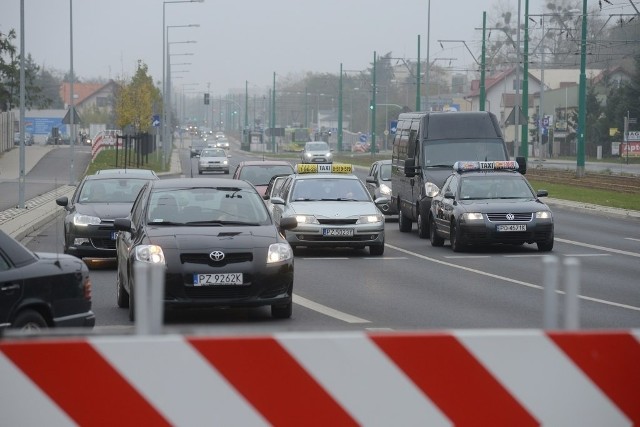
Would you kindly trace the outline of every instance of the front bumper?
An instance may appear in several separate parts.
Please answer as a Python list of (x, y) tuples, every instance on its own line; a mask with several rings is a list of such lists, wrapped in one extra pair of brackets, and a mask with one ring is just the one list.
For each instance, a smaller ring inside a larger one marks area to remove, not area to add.
[(207, 164), (203, 165), (198, 165), (198, 170), (202, 172), (229, 172), (229, 165), (215, 164)]
[(527, 228), (526, 231), (497, 231), (497, 225), (512, 225), (508, 223), (499, 222), (497, 223), (486, 221), (480, 224), (459, 224), (461, 242), (465, 244), (474, 245), (509, 244), (531, 243), (546, 242), (553, 238), (554, 234), (554, 226), (552, 222), (537, 222), (534, 220), (525, 224)]
[(84, 257), (97, 258), (111, 258), (116, 256), (116, 232), (112, 223), (105, 223), (98, 225), (91, 225), (84, 227), (73, 226), (69, 231), (67, 238), (67, 242), (66, 253), (73, 255), (80, 258)]
[[(287, 240), (292, 247), (300, 246), (311, 247), (359, 247), (371, 245), (380, 245), (384, 244), (384, 223), (373, 223), (375, 224), (342, 226), (315, 224), (308, 224), (300, 225), (294, 229), (285, 231)], [(353, 236), (327, 236), (323, 234), (323, 229), (353, 229)]]

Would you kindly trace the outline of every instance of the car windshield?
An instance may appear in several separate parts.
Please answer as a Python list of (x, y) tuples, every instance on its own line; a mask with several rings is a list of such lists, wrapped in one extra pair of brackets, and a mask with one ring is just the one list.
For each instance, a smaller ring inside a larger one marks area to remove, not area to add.
[(214, 149), (203, 149), (201, 153), (201, 157), (226, 157), (226, 153), (224, 150)]
[(507, 154), (504, 149), (504, 145), (502, 139), (466, 139), (462, 140), (440, 140), (428, 141), (422, 145), (422, 164), (427, 167), (452, 167), (456, 161), (463, 160), (477, 160), (481, 161), (492, 160), (508, 160)]
[(195, 187), (196, 188), (160, 189), (152, 192), (150, 196), (147, 221), (151, 224), (207, 225), (223, 225), (227, 224), (242, 225), (264, 225), (269, 224), (271, 220), (261, 197), (252, 189), (245, 189), (222, 187)]
[(241, 168), (239, 175), (239, 178), (247, 181), (255, 185), (267, 185), (274, 175), (290, 174), (294, 172), (292, 165), (248, 165)]
[(140, 190), (148, 180), (135, 178), (114, 177), (113, 179), (86, 180), (81, 189), (78, 199), (78, 203), (133, 203), (135, 200)]
[(297, 180), (293, 188), (291, 199), (293, 201), (315, 201), (338, 200), (363, 201), (371, 201), (367, 191), (359, 180), (351, 179), (335, 179), (327, 178), (325, 179), (305, 179)]
[(391, 181), (391, 175), (392, 165), (389, 163), (382, 163), (380, 169), (380, 179), (384, 181)]
[(315, 142), (311, 143), (307, 143), (305, 149), (309, 151), (328, 151), (329, 147), (327, 143), (323, 142)]
[(509, 176), (470, 176), (462, 179), (460, 186), (460, 199), (465, 200), (494, 199), (510, 199), (533, 198), (534, 195), (531, 189), (523, 178), (519, 176), (507, 175)]

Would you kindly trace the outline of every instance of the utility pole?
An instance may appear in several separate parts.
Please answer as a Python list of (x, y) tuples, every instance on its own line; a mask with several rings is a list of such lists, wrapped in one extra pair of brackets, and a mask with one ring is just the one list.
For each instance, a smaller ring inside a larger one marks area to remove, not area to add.
[(376, 52), (374, 51), (373, 63), (372, 82), (372, 94), (371, 117), (371, 156), (373, 157), (376, 150), (376, 137), (375, 133), (376, 123), (376, 90), (377, 92), (376, 83)]
[(514, 155), (517, 156), (519, 145), (519, 139), (520, 109), (521, 104), (520, 91), (520, 36), (521, 14), (521, 0), (518, 0), (517, 34), (516, 43), (516, 92), (514, 110)]
[(338, 126), (337, 133), (338, 131), (337, 140), (337, 148), (338, 152), (342, 152), (343, 136), (343, 65), (341, 62), (340, 67), (339, 89), (338, 110)]
[(524, 64), (523, 81), (523, 93), (522, 97), (523, 101), (522, 103), (524, 123), (522, 125), (522, 141), (520, 155), (527, 159), (528, 157), (528, 143), (529, 139), (528, 130), (528, 90), (529, 58), (528, 46), (529, 14), (529, 0), (525, 0), (525, 10), (524, 47), (524, 53), (523, 60)]
[(274, 153), (276, 152), (275, 139), (276, 114), (275, 112), (276, 106), (276, 74), (274, 71), (273, 75), (273, 79), (272, 102), (272, 109), (271, 113), (272, 119), (271, 137), (272, 151)]
[(579, 82), (578, 117), (577, 142), (577, 165), (576, 174), (579, 178), (585, 176), (585, 139), (586, 113), (586, 47), (587, 25), (587, 0), (583, 0), (581, 43), (581, 62)]
[(243, 137), (241, 141), (248, 145), (249, 142), (249, 132), (248, 103), (248, 82), (246, 79), (245, 84), (245, 111)]
[(430, 97), (430, 22), (431, 0), (428, 0), (427, 21), (427, 39), (426, 60), (425, 83), (425, 99), (426, 109), (430, 111), (429, 95)]
[[(421, 77), (420, 44), (420, 34), (417, 37), (417, 69), (416, 84), (417, 88), (416, 93), (416, 111), (421, 111), (421, 80), (420, 75)], [(427, 66), (428, 68), (428, 63)]]
[(481, 60), (480, 92), (480, 100), (479, 111), (485, 111), (486, 91), (485, 81), (486, 77), (486, 11), (484, 11), (483, 14), (482, 45)]

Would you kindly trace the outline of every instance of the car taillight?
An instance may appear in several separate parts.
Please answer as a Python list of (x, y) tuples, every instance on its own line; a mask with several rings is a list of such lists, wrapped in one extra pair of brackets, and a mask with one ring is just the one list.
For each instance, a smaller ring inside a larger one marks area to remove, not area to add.
[(90, 301), (92, 297), (92, 283), (88, 275), (83, 281), (83, 295), (85, 299)]

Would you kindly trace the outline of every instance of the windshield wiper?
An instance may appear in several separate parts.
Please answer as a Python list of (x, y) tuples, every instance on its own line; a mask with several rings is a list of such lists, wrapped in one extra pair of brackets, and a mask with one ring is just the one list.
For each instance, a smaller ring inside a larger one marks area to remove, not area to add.
[(428, 168), (445, 167), (450, 168), (454, 166), (450, 164), (437, 164), (435, 165), (429, 165), (425, 167)]
[(151, 225), (165, 225), (182, 226), (186, 224), (182, 222), (177, 222), (162, 220), (153, 220), (155, 221), (150, 221), (146, 224)]
[(195, 221), (187, 222), (186, 225), (193, 225), (214, 226), (233, 225), (237, 225), (256, 226), (261, 225), (256, 222), (236, 221), (214, 220), (209, 220), (207, 221)]

